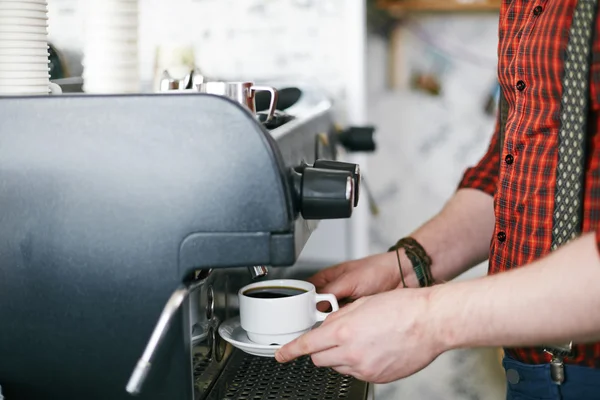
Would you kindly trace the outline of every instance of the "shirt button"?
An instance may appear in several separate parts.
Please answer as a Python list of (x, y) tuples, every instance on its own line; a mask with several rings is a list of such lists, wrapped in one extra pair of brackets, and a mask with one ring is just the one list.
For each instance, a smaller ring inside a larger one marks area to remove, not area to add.
[(543, 7), (541, 6), (536, 6), (533, 11), (533, 13), (535, 16), (539, 16), (542, 12), (543, 11)]
[(503, 242), (505, 242), (506, 238), (506, 233), (502, 231), (498, 233), (497, 236), (498, 241), (502, 243)]
[(517, 90), (521, 91), (525, 90), (526, 86), (525, 82), (521, 80), (517, 82), (516, 86)]
[(506, 154), (505, 161), (507, 165), (511, 165), (513, 163), (514, 159), (514, 157), (510, 154), (508, 154), (507, 156)]

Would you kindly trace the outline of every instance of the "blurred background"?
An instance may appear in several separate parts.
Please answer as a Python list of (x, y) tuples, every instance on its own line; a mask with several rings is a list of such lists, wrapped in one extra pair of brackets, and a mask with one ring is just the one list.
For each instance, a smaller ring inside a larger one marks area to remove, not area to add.
[[(140, 90), (153, 90), (165, 68), (172, 72), (197, 68), (203, 75), (225, 80), (282, 81), (306, 81), (324, 88), (334, 102), (340, 123), (371, 124), (376, 127), (377, 151), (370, 155), (352, 156), (360, 163), (372, 196), (371, 202), (364, 201), (351, 221), (327, 221), (311, 238), (308, 249), (301, 254), (306, 262), (327, 265), (385, 250), (399, 238), (409, 233), (439, 210), (455, 189), (465, 167), (475, 163), (485, 150), (493, 128), (498, 88), (496, 78), (497, 21), (500, 1), (373, 0), (139, 0), (139, 29), (133, 42), (138, 48)], [(412, 377), (376, 388), (376, 399), (502, 399), (504, 395), (504, 378), (498, 349), (460, 350), (443, 355), (433, 365)], [(105, 51), (89, 41), (88, 17), (84, 6), (87, 0), (49, 0), (49, 31), (52, 48), (52, 79), (82, 77), (84, 48), (87, 57)], [(485, 274), (487, 265), (481, 265), (459, 279), (467, 279)]]

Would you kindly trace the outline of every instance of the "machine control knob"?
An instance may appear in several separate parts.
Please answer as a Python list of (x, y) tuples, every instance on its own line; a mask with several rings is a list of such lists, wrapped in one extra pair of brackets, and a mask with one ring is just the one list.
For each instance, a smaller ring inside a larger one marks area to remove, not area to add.
[(300, 209), (303, 217), (308, 220), (334, 219), (349, 218), (352, 214), (354, 199), (354, 181), (351, 173), (345, 171), (305, 167), (302, 174), (301, 196)]
[(371, 126), (364, 126), (362, 127), (350, 127), (338, 134), (339, 143), (349, 152), (374, 152), (376, 149), (376, 145), (374, 138), (375, 127)]
[(360, 166), (357, 164), (337, 161), (327, 160), (316, 160), (313, 166), (314, 168), (332, 170), (345, 171), (350, 173), (353, 179), (354, 183), (354, 207), (357, 207), (359, 201), (360, 181), (361, 183)]

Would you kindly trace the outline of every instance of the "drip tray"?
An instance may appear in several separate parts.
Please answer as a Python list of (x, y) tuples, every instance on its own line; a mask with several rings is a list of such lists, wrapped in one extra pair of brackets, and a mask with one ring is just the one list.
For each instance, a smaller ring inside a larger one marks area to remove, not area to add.
[(372, 395), (369, 390), (369, 385), (352, 377), (341, 375), (328, 368), (316, 368), (308, 356), (286, 364), (280, 364), (273, 358), (266, 358), (249, 355), (239, 350), (235, 350), (221, 375), (206, 398), (210, 400), (274, 400), (285, 399), (294, 400), (299, 399), (331, 400), (344, 399), (348, 400), (369, 399)]

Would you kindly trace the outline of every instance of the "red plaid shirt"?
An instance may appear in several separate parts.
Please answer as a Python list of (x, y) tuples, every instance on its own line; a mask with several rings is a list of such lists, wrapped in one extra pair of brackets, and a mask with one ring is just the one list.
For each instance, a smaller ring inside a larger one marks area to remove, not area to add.
[[(577, 0), (504, 0), (500, 13), (499, 32), (499, 81), (509, 106), (503, 149), (499, 148), (499, 123), (496, 129), (487, 152), (476, 166), (467, 170), (459, 186), (463, 188), (476, 188), (494, 196), (495, 229), (490, 248), (489, 274), (493, 274), (523, 266), (548, 254), (551, 248), (555, 182), (563, 66), (570, 26)], [(600, 248), (600, 25), (597, 20), (591, 77), (591, 95), (589, 155), (586, 169), (583, 232), (594, 231)], [(565, 362), (600, 368), (600, 343), (589, 345), (576, 345), (574, 357)], [(549, 357), (539, 348), (507, 349), (507, 354), (525, 363), (538, 363), (549, 362)], [(578, 288), (559, 288), (566, 291)]]

